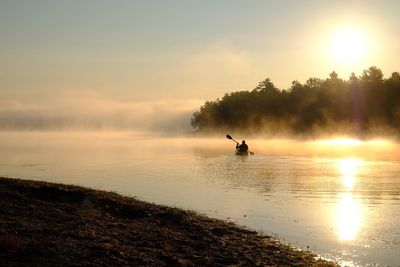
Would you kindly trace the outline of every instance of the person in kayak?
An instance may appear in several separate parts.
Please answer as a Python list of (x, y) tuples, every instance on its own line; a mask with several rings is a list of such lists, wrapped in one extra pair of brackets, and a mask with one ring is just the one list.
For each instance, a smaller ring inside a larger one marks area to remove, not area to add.
[(248, 146), (245, 141), (246, 140), (242, 140), (242, 144), (239, 145), (239, 143), (236, 144), (236, 148), (239, 152), (243, 153), (248, 152)]

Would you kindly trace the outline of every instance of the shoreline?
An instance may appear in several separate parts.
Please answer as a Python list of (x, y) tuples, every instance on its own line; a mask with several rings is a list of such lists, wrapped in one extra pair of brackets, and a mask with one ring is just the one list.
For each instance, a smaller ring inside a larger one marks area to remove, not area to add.
[(309, 251), (299, 250), (272, 237), (238, 226), (233, 223), (207, 217), (193, 212), (149, 203), (114, 193), (76, 186), (0, 177), (0, 266), (72, 265), (83, 266), (103, 265), (118, 266), (124, 265), (133, 266), (291, 266), (337, 266), (336, 263), (318, 259), (316, 255)]

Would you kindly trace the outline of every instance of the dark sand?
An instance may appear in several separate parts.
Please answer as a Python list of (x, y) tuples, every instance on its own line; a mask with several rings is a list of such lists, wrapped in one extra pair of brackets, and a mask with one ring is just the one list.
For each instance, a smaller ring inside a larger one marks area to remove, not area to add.
[(281, 243), (272, 237), (261, 235), (256, 232), (239, 227), (231, 223), (205, 217), (188, 211), (156, 205), (108, 192), (98, 191), (80, 187), (14, 179), (0, 178), (0, 266), (52, 266), (56, 265), (69, 266), (246, 266), (334, 266), (334, 264), (315, 259), (315, 255), (307, 251), (300, 251)]

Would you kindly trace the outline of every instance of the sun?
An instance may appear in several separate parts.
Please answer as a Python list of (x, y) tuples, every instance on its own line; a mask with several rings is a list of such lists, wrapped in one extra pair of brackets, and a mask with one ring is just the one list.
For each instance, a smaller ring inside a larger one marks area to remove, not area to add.
[(361, 31), (354, 29), (344, 29), (346, 30), (341, 30), (335, 33), (332, 38), (331, 45), (331, 53), (334, 59), (342, 63), (351, 64), (358, 63), (365, 57), (367, 50), (367, 41), (365, 35)]

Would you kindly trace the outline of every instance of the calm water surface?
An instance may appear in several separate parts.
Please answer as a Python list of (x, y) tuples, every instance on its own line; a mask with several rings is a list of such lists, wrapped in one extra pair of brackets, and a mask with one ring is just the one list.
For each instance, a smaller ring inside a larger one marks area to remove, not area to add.
[(283, 140), (249, 140), (252, 150), (256, 151), (256, 156), (242, 157), (233, 155), (233, 143), (223, 137), (218, 139), (165, 138), (127, 134), (59, 133), (0, 133), (0, 176), (5, 176), (81, 185), (118, 192), (152, 202), (194, 210), (213, 217), (227, 219), (242, 225), (273, 235), (302, 248), (308, 248), (324, 257), (339, 260), (345, 265), (380, 266), (400, 266), (400, 164), (397, 144), (383, 141), (364, 142), (351, 140), (308, 142), (298, 142)]

